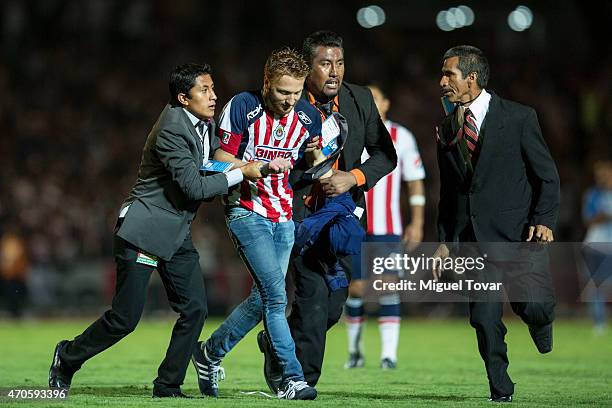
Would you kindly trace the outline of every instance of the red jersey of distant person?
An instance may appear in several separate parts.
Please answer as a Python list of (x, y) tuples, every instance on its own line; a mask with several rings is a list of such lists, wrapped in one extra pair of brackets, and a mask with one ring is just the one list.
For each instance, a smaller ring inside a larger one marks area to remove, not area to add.
[[(414, 136), (409, 130), (402, 126), (387, 119), (385, 125), (391, 136), (398, 158), (398, 164), (394, 170), (379, 181), (373, 188), (366, 192), (366, 206), (368, 217), (367, 234), (372, 235), (402, 235), (403, 225), (400, 206), (401, 181), (411, 181), (425, 179), (425, 172)], [(364, 149), (361, 160), (365, 161), (369, 156)]]
[[(285, 117), (280, 117), (266, 109), (260, 91), (243, 92), (233, 97), (224, 108), (219, 121), (219, 134), (222, 149), (245, 162), (256, 160), (266, 162), (280, 157), (295, 163), (303, 154), (308, 140), (321, 134), (321, 117), (317, 110), (306, 101), (300, 99), (290, 113)], [(293, 192), (288, 182), (289, 171), (278, 174), (271, 174), (255, 182), (244, 180), (239, 188), (232, 190), (225, 200), (226, 204), (240, 205), (257, 213), (276, 223), (291, 220)]]

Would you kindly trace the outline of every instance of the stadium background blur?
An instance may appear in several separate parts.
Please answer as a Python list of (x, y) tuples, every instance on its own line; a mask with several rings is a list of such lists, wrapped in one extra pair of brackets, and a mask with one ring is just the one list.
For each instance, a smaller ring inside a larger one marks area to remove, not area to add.
[[(345, 38), (346, 81), (360, 84), (379, 83), (393, 101), (389, 117), (407, 126), (416, 136), (428, 175), (425, 241), (436, 241), (435, 222), (439, 187), (433, 130), (443, 116), (438, 85), (442, 53), (455, 44), (470, 43), (483, 49), (491, 64), (490, 90), (535, 108), (562, 180), (562, 208), (556, 237), (558, 241), (579, 242), (585, 237), (581, 217), (582, 194), (592, 184), (591, 163), (597, 158), (610, 157), (612, 128), (612, 56), (608, 39), (612, 2), (595, 5), (569, 0), (524, 2), (533, 12), (533, 25), (522, 33), (510, 30), (506, 17), (520, 2), (467, 1), (475, 14), (474, 25), (445, 32), (436, 27), (437, 12), (462, 3), (443, 1), (377, 1), (387, 14), (385, 24), (367, 30), (357, 23), (357, 9), (372, 3), (359, 1), (334, 2), (314, 0), (293, 5), (279, 1), (110, 1), (7, 0), (0, 3), (0, 163), (0, 229), (2, 257), (13, 262), (2, 269), (4, 288), (0, 317), (8, 314), (8, 281), (25, 282), (25, 315), (47, 316), (97, 313), (109, 303), (113, 288), (114, 265), (111, 255), (112, 231), (120, 205), (135, 180), (141, 150), (149, 130), (168, 99), (167, 74), (177, 63), (210, 62), (219, 99), (217, 113), (235, 92), (261, 87), (263, 62), (271, 50), (287, 45), (299, 48), (304, 37), (317, 29), (333, 29)], [(192, 231), (199, 250), (211, 314), (222, 315), (246, 295), (251, 282), (227, 235), (220, 203), (202, 205)], [(570, 276), (559, 299), (561, 315), (586, 315), (586, 307), (578, 301), (577, 276)], [(163, 288), (154, 275), (147, 305), (148, 313), (168, 313)], [(424, 315), (448, 306), (404, 305), (407, 313)]]

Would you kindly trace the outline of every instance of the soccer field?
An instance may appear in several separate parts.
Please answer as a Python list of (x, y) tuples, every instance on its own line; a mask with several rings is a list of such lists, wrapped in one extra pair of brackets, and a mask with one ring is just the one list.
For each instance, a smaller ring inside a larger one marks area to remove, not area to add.
[[(178, 400), (151, 400), (151, 384), (168, 342), (173, 322), (169, 320), (144, 320), (133, 333), (117, 345), (91, 360), (75, 376), (69, 400), (61, 403), (42, 401), (11, 403), (0, 401), (0, 405), (17, 407), (98, 406), (136, 407), (147, 406), (217, 407), (302, 405), (358, 407), (389, 406), (432, 407), (453, 407), (490, 406), (485, 373), (477, 352), (475, 334), (465, 320), (409, 320), (403, 321), (398, 369), (382, 372), (378, 367), (379, 351), (378, 330), (374, 320), (368, 322), (366, 332), (366, 368), (350, 370), (342, 369), (346, 356), (346, 338), (344, 325), (340, 324), (330, 333), (323, 376), (318, 386), (319, 396), (316, 401), (281, 401), (258, 395), (240, 394), (249, 391), (268, 391), (262, 375), (263, 358), (256, 345), (254, 330), (225, 360), (226, 380), (220, 383), (220, 398), (216, 401), (208, 399)], [(594, 336), (589, 321), (563, 320), (556, 322), (554, 350), (550, 355), (539, 355), (531, 342), (526, 326), (516, 319), (507, 322), (510, 365), (509, 372), (516, 383), (515, 404), (522, 406), (612, 406), (612, 335)], [(0, 388), (45, 386), (52, 352), (57, 341), (78, 334), (90, 321), (55, 321), (0, 322), (2, 353), (0, 368)], [(189, 395), (198, 396), (196, 373), (190, 365), (183, 389)], [(203, 340), (219, 324), (219, 320), (208, 319), (202, 336)]]

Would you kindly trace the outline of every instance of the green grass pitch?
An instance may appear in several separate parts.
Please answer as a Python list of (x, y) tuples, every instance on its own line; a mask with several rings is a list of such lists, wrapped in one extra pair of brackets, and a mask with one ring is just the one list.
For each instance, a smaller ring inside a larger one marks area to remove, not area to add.
[[(486, 400), (488, 390), (483, 365), (477, 353), (475, 335), (466, 320), (403, 320), (402, 327), (398, 369), (383, 372), (378, 368), (379, 352), (378, 328), (373, 318), (366, 325), (366, 368), (350, 370), (342, 369), (346, 356), (346, 337), (344, 324), (337, 325), (329, 334), (323, 377), (318, 386), (319, 396), (316, 401), (281, 401), (254, 395), (243, 395), (241, 391), (268, 391), (262, 375), (262, 356), (256, 347), (255, 330), (225, 359), (226, 380), (220, 383), (220, 398), (216, 400), (199, 398), (190, 400), (154, 400), (150, 398), (152, 381), (167, 346), (173, 322), (169, 320), (143, 320), (135, 332), (113, 347), (86, 363), (74, 378), (70, 397), (67, 402), (31, 401), (16, 402), (0, 401), (0, 406), (140, 407), (161, 406), (201, 407), (274, 406), (304, 405), (353, 408), (358, 407), (456, 407), (491, 406)], [(560, 320), (556, 322), (554, 350), (550, 355), (539, 355), (531, 342), (526, 326), (518, 320), (509, 320), (507, 340), (510, 360), (509, 372), (516, 384), (514, 405), (539, 407), (562, 406), (576, 407), (597, 406), (612, 406), (612, 336), (609, 331), (601, 336), (593, 336), (590, 322), (583, 320)], [(45, 386), (53, 347), (61, 338), (71, 338), (85, 328), (89, 321), (56, 320), (52, 321), (0, 322), (1, 363), (0, 368), (0, 388)], [(190, 365), (182, 391), (193, 396), (199, 396), (194, 368)], [(221, 321), (209, 318), (201, 338), (205, 339)]]

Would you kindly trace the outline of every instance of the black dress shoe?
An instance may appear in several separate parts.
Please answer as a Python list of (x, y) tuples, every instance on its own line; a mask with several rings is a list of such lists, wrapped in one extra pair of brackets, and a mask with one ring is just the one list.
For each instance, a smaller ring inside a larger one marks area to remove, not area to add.
[(257, 336), (257, 342), (260, 350), (264, 355), (264, 376), (269, 389), (275, 394), (277, 394), (280, 388), (282, 380), (282, 369), (276, 357), (273, 352), (272, 348), (267, 335), (264, 331), (260, 331)]
[(66, 365), (60, 358), (60, 351), (70, 342), (67, 340), (61, 340), (56, 346), (54, 352), (52, 361), (49, 372), (49, 387), (51, 388), (70, 389), (72, 378), (75, 371)]
[(551, 352), (553, 347), (553, 338), (552, 323), (544, 325), (529, 325), (529, 332), (539, 352), (543, 354)]
[(179, 389), (159, 389), (153, 388), (152, 398), (185, 398), (187, 399), (194, 398), (185, 394)]
[(493, 402), (508, 403), (512, 402), (512, 395), (508, 395), (510, 396), (493, 396), (489, 397), (488, 401)]

